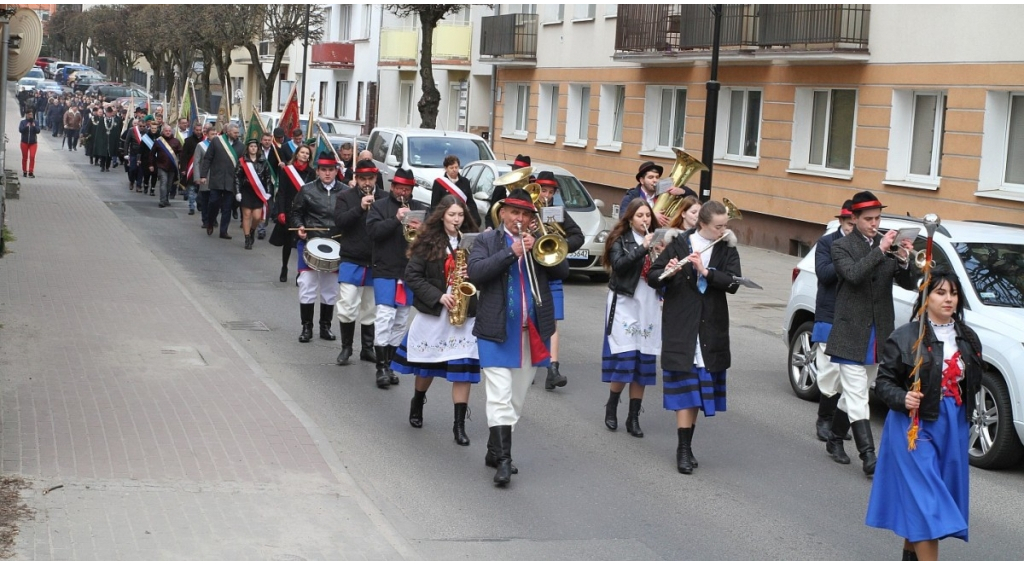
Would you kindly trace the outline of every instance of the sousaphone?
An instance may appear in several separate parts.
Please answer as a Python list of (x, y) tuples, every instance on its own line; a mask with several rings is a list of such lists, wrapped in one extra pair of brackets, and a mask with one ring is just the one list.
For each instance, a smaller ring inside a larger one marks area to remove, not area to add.
[(43, 34), (42, 22), (37, 14), (33, 10), (26, 8), (19, 8), (11, 18), (8, 25), (10, 38), (9, 47), (7, 47), (8, 59), (7, 80), (15, 81), (23, 77), (33, 68), (41, 50)]

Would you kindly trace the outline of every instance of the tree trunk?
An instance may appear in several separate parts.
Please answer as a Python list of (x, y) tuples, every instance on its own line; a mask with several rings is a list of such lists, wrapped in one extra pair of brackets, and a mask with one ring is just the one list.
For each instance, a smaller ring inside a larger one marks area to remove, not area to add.
[[(267, 76), (264, 72), (260, 60), (257, 46), (250, 41), (245, 46), (250, 55), (251, 61), (251, 65), (254, 69), (257, 82), (257, 91), (261, 93), (261, 98), (266, 98), (265, 94), (267, 90), (272, 90), (272, 83), (270, 88), (267, 87), (269, 81)], [(266, 101), (261, 101), (260, 108), (263, 112), (268, 110)], [(273, 76), (273, 70), (270, 75)], [(248, 110), (252, 108), (245, 108)], [(254, 106), (257, 104), (251, 104)]]
[(213, 66), (212, 57), (210, 51), (204, 48), (202, 51), (203, 65), (203, 70), (200, 77), (204, 99), (202, 105), (207, 111), (212, 111), (212, 100), (210, 78)]
[(262, 95), (262, 111), (271, 111), (273, 108), (274, 89), (278, 82), (277, 78), (280, 72), (281, 62), (288, 47), (282, 48), (278, 46), (275, 50), (274, 59), (268, 75), (268, 79), (261, 85)]
[(422, 86), (422, 96), (417, 105), (421, 118), (420, 128), (429, 129), (435, 129), (440, 99), (440, 94), (436, 86), (432, 72), (432, 36), (438, 19), (421, 12), (420, 16), (422, 36), (421, 44), (420, 74)]

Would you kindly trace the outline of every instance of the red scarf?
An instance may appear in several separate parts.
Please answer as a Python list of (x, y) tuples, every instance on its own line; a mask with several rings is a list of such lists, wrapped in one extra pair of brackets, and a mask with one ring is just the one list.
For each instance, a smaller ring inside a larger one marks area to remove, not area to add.
[(942, 375), (942, 385), (944, 392), (944, 397), (954, 397), (958, 406), (962, 405), (962, 400), (958, 381), (963, 372), (960, 363), (961, 351), (957, 351), (949, 360), (944, 361), (945, 365)]

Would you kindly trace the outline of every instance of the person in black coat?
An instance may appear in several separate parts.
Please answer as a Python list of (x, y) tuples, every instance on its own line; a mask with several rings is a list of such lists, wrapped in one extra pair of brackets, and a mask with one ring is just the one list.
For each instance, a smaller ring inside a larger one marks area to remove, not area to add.
[(412, 298), (403, 279), (408, 261), (406, 229), (417, 230), (420, 224), (420, 220), (406, 220), (406, 215), (412, 210), (425, 211), (427, 207), (411, 199), (415, 178), (410, 170), (399, 168), (392, 179), (392, 188), (389, 197), (373, 203), (366, 219), (367, 231), (373, 241), (372, 261), (374, 292), (376, 307), (375, 332), (375, 354), (377, 361), (376, 383), (381, 390), (398, 384), (398, 378), (390, 368), (390, 362), (408, 327)]
[(246, 152), (235, 172), (235, 179), (234, 190), (242, 211), (242, 229), (245, 236), (245, 250), (251, 250), (254, 243), (256, 226), (262, 221), (264, 206), (268, 206), (273, 194), (273, 184), (271, 175), (270, 166), (261, 150), (259, 139), (249, 139), (246, 145)]
[(445, 170), (444, 174), (433, 182), (430, 207), (434, 210), (445, 196), (450, 195), (457, 197), (465, 203), (469, 214), (477, 226), (482, 225), (477, 207), (471, 193), (471, 188), (468, 180), (460, 174), (460, 159), (455, 155), (449, 155), (444, 158), (443, 165)]
[(289, 229), (287, 216), (290, 212), (294, 198), (302, 187), (316, 179), (316, 170), (312, 164), (312, 150), (308, 147), (303, 147), (294, 154), (292, 161), (282, 168), (279, 174), (279, 185), (275, 198), (276, 222), (269, 239), (271, 245), (282, 247), (282, 264), (279, 279), (282, 283), (287, 282), (288, 266), (292, 249), (295, 245), (297, 239)]
[[(662, 324), (663, 407), (676, 412), (678, 443), (676, 455), (678, 472), (689, 475), (697, 465), (692, 453), (692, 439), (698, 409), (708, 417), (726, 409), (726, 372), (731, 364), (728, 294), (734, 294), (738, 288), (735, 278), (741, 276), (740, 258), (735, 248), (735, 236), (727, 229), (728, 213), (722, 202), (710, 201), (702, 205), (697, 227), (676, 236), (654, 262), (646, 278), (651, 287), (663, 289), (664, 297)], [(680, 262), (686, 262), (679, 270), (672, 271)]]
[(209, 200), (205, 210), (208, 235), (212, 235), (213, 227), (217, 222), (217, 214), (220, 213), (220, 239), (231, 239), (227, 232), (230, 222), (232, 205), (234, 201), (234, 181), (238, 160), (244, 152), (244, 145), (239, 141), (240, 131), (236, 124), (227, 124), (223, 134), (212, 140), (204, 155), (200, 165), (200, 184), (208, 184), (210, 191)]

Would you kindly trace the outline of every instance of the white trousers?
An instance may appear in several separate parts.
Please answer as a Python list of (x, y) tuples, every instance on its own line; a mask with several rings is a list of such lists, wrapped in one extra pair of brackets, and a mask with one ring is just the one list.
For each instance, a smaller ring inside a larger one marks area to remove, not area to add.
[(816, 380), (818, 388), (821, 394), (827, 397), (831, 397), (842, 391), (839, 378), (840, 372), (839, 365), (832, 362), (830, 356), (825, 353), (826, 343), (815, 343), (815, 356), (816, 372), (817, 376)]
[(411, 307), (407, 306), (395, 308), (387, 305), (377, 305), (376, 309), (374, 345), (379, 346), (396, 346), (400, 345), (408, 328)]
[(504, 425), (515, 426), (521, 416), (527, 393), (534, 378), (536, 369), (532, 365), (532, 360), (528, 333), (524, 330), (521, 340), (522, 344), (522, 364), (519, 368), (482, 367), (481, 372), (485, 386), (486, 400), (485, 407), (488, 427), (500, 426)]
[(373, 286), (358, 286), (342, 283), (338, 283), (338, 300), (336, 304), (336, 311), (338, 319), (341, 323), (351, 323), (356, 321), (358, 316), (359, 325), (366, 325), (374, 323), (375, 315), (375, 307)]
[(321, 303), (332, 306), (337, 302), (338, 272), (321, 272), (313, 270), (308, 270), (300, 273), (298, 278), (300, 304)]
[(838, 403), (838, 408), (846, 412), (851, 423), (857, 421), (870, 419), (870, 412), (868, 402), (868, 392), (877, 377), (878, 365), (867, 365), (839, 364), (840, 385), (842, 390), (842, 394)]

